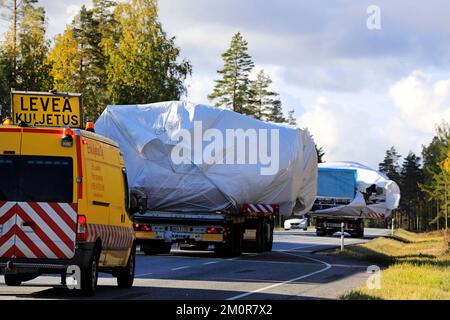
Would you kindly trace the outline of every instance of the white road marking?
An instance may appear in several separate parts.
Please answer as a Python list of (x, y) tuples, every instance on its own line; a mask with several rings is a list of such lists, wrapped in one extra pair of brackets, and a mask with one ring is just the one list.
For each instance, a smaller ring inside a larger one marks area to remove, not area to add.
[(209, 265), (214, 264), (220, 262), (218, 261), (209, 261), (211, 262), (206, 262), (202, 264), (204, 265)]
[(331, 268), (332, 266), (326, 262), (321, 260), (309, 257), (292, 254), (287, 252), (289, 250), (281, 251), (282, 250), (278, 251), (281, 252), (285, 254), (293, 255), (299, 257), (305, 258), (325, 265), (325, 267), (321, 269), (314, 272), (291, 279), (258, 289), (248, 292), (237, 295), (226, 299), (230, 301), (239, 299), (257, 293), (277, 287), (294, 282), (300, 280), (304, 279), (311, 276), (324, 272)]
[(308, 245), (306, 247), (305, 245), (292, 248), (287, 249), (283, 249), (271, 250), (277, 252), (278, 252), (295, 251), (293, 250), (308, 248), (318, 246), (323, 246), (323, 244), (316, 244), (312, 245)]
[(188, 266), (183, 266), (179, 267), (170, 269), (173, 271), (185, 269), (190, 267)]
[(145, 273), (147, 274), (143, 274), (135, 275), (135, 277), (142, 277), (154, 274), (152, 273)]

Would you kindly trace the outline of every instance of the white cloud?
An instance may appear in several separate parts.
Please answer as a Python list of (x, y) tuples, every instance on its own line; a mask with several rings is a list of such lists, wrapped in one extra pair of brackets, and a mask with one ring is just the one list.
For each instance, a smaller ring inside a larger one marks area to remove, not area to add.
[(81, 6), (73, 4), (69, 5), (68, 5), (66, 9), (66, 16), (65, 14), (66, 20), (66, 24), (70, 24), (75, 17), (79, 12), (81, 8)]
[(410, 150), (420, 156), (422, 146), (430, 142), (435, 132), (435, 127), (443, 121), (450, 122), (450, 79), (433, 81), (431, 76), (420, 71), (414, 71), (410, 75), (395, 82), (387, 92), (393, 104), (377, 105), (360, 97), (360, 101), (365, 101), (360, 105), (348, 105), (340, 102), (332, 101), (322, 96), (317, 99), (315, 103), (305, 107), (305, 111), (298, 119), (299, 126), (308, 127), (313, 135), (317, 144), (324, 147), (326, 161), (350, 160), (361, 162), (376, 168), (383, 158), (385, 150), (394, 145), (402, 156), (406, 156)]
[(444, 120), (450, 122), (450, 79), (434, 81), (431, 76), (420, 71), (414, 71), (408, 76), (402, 79), (392, 86), (389, 93), (396, 107), (400, 111), (403, 121), (413, 128), (425, 134), (433, 134), (436, 125)]
[(306, 106), (306, 110), (298, 119), (299, 126), (308, 128), (313, 135), (316, 143), (325, 150), (325, 160), (329, 161), (350, 160), (365, 163), (372, 166), (376, 165), (379, 158), (378, 154), (383, 148), (383, 143), (378, 134), (377, 117), (373, 116), (370, 109), (331, 102), (327, 98), (322, 96), (311, 106)]
[(186, 80), (187, 94), (187, 100), (191, 102), (197, 103), (210, 104), (206, 96), (211, 93), (213, 89), (214, 83), (214, 78), (206, 75), (199, 75), (194, 73), (191, 77)]

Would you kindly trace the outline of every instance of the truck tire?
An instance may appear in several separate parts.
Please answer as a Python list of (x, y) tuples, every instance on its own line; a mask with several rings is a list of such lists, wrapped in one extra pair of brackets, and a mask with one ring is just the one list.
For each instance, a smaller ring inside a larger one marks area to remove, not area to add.
[(273, 247), (273, 233), (274, 225), (270, 219), (271, 218), (266, 218), (265, 221), (264, 235), (266, 238), (264, 242), (264, 251), (271, 251)]
[(266, 247), (266, 238), (265, 234), (266, 229), (265, 222), (263, 218), (259, 218), (257, 219), (256, 228), (256, 252), (260, 253), (264, 251)]
[(145, 255), (146, 255), (169, 254), (171, 250), (171, 244), (168, 244), (162, 241), (156, 241), (152, 240), (154, 241), (146, 241), (146, 242), (142, 244), (142, 250), (143, 250)]
[(5, 284), (8, 286), (20, 286), (22, 282), (22, 279), (20, 274), (5, 274), (4, 276)]
[(234, 252), (234, 256), (239, 256), (242, 254), (243, 242), (243, 227), (240, 225), (239, 225), (235, 227), (235, 237)]
[(135, 247), (133, 246), (132, 250), (131, 250), (127, 265), (125, 268), (122, 268), (118, 271), (117, 276), (117, 281), (118, 287), (123, 288), (128, 288), (132, 287), (134, 281), (135, 271)]
[(170, 243), (162, 243), (158, 248), (158, 253), (161, 254), (170, 254), (171, 250), (171, 248), (172, 244)]
[(238, 225), (233, 225), (231, 228), (231, 232), (228, 239), (225, 243), (217, 244), (215, 247), (215, 253), (222, 257), (233, 257), (241, 255), (242, 251), (243, 240), (243, 236), (242, 227)]
[(81, 270), (81, 294), (87, 296), (94, 296), (97, 285), (98, 277), (98, 263), (100, 254), (97, 248), (95, 247), (92, 253), (89, 263), (87, 267)]

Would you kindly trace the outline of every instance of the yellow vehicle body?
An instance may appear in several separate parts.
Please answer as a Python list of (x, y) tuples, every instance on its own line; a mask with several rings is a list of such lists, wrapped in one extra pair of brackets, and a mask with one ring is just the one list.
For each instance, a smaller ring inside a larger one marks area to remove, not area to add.
[[(115, 142), (92, 132), (76, 129), (22, 127), (11, 125), (0, 127), (0, 181), (0, 218), (0, 269), (11, 263), (40, 274), (52, 270), (59, 270), (71, 265), (77, 265), (82, 269), (88, 266), (94, 247), (98, 255), (98, 270), (114, 273), (126, 267), (131, 255), (134, 254), (135, 238), (131, 216), (129, 212), (129, 195), (124, 162), (118, 146)], [(67, 137), (67, 144), (62, 143)]]

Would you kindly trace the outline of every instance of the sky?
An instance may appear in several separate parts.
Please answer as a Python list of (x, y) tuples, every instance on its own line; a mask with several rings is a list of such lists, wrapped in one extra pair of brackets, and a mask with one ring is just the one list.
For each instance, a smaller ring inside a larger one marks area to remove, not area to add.
[[(262, 68), (273, 80), (272, 89), (280, 94), (285, 113), (294, 108), (299, 127), (308, 128), (318, 145), (324, 148), (326, 161), (356, 161), (377, 168), (388, 148), (394, 146), (403, 157), (411, 151), (420, 154), (422, 147), (431, 141), (437, 124), (450, 120), (450, 36), (450, 1), (364, 0), (357, 1), (295, 0), (263, 1), (258, 0), (159, 0), (159, 18), (168, 35), (176, 37), (176, 43), (181, 49), (181, 56), (190, 60), (193, 66), (193, 74), (186, 82), (189, 101), (210, 104), (207, 98), (218, 78), (216, 71), (222, 67), (221, 53), (227, 50), (233, 34), (239, 31), (248, 42), (249, 53), (255, 63), (253, 75)], [(63, 1), (39, 0), (48, 13), (48, 37), (62, 32), (82, 5), (92, 6), (91, 0), (71, 0)], [(367, 11), (370, 5), (375, 5), (379, 11), (378, 29), (368, 28), (367, 21), (373, 21), (373, 11)], [(0, 32), (5, 30), (4, 21), (0, 26)]]

